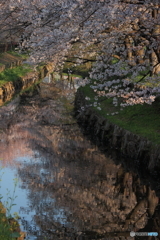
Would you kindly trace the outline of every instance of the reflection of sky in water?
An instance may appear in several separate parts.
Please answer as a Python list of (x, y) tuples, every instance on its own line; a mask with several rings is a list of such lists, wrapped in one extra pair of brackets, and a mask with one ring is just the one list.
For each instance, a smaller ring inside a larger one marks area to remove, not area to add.
[(65, 215), (65, 212), (63, 208), (59, 208), (61, 209), (55, 209), (55, 211), (53, 217), (56, 221), (62, 224), (67, 223), (67, 221), (66, 223), (67, 219)]
[[(15, 194), (16, 198), (14, 201), (17, 205), (13, 206), (11, 212), (12, 215), (14, 211), (15, 212), (19, 212), (19, 208), (18, 205), (19, 205), (23, 203), (23, 204), (27, 204), (26, 201), (26, 191), (20, 188), (21, 182), (21, 180), (17, 177), (16, 170), (17, 169), (11, 169), (7, 167), (2, 169), (1, 172), (3, 174), (1, 184), (0, 193), (1, 193), (3, 197), (2, 202), (6, 202), (10, 196), (12, 199), (14, 189), (15, 187), (14, 179), (17, 178), (18, 180), (18, 184), (15, 190)], [(9, 195), (8, 193), (9, 191)]]
[(18, 157), (15, 159), (14, 160), (15, 162), (26, 163), (31, 163), (31, 164), (35, 163), (40, 162), (39, 155), (36, 151), (35, 155), (36, 157), (27, 156), (23, 157)]
[[(11, 201), (9, 198), (10, 196), (13, 200), (13, 202), (12, 203), (16, 205), (12, 206), (10, 213), (12, 215), (16, 212), (21, 217), (22, 223), (20, 220), (21, 230), (24, 231), (25, 231), (24, 223), (23, 219), (28, 222), (31, 222), (32, 218), (35, 214), (35, 212), (34, 210), (27, 212), (28, 211), (24, 212), (23, 213), (22, 208), (28, 208), (29, 204), (29, 202), (27, 198), (28, 190), (26, 189), (22, 189), (21, 186), (22, 183), (20, 178), (18, 177), (16, 173), (16, 169), (7, 167), (8, 168), (4, 168), (0, 171), (3, 173), (1, 184), (0, 193), (3, 197), (1, 201), (6, 207), (6, 202), (8, 201), (10, 206)], [(16, 189), (14, 179), (17, 178), (18, 182)], [(15, 188), (15, 192), (14, 197), (13, 194), (14, 190)], [(30, 240), (32, 239), (31, 237)]]
[[(38, 157), (34, 158), (34, 157), (27, 156), (25, 157), (18, 157), (14, 160), (15, 164), (15, 165), (5, 167), (4, 166), (0, 172), (1, 179), (2, 179), (0, 187), (0, 193), (3, 197), (1, 201), (6, 206), (5, 202), (10, 200), (9, 197), (13, 198), (14, 199), (13, 204), (15, 204), (11, 209), (10, 214), (13, 215), (16, 211), (21, 218), (19, 221), (21, 228), (22, 231), (38, 232), (39, 228), (36, 225), (34, 221), (34, 217), (36, 214), (41, 215), (41, 213), (43, 214), (47, 214), (47, 212), (43, 212), (43, 208), (41, 209), (42, 211), (36, 213), (36, 211), (29, 201), (28, 196), (30, 192), (29, 191), (27, 185), (27, 178), (25, 183), (21, 181), (23, 180), (18, 176), (16, 166), (17, 168), (17, 163), (21, 163), (20, 165), (18, 164), (18, 168), (22, 168), (26, 165), (27, 166), (38, 164), (40, 165), (39, 174), (42, 180), (43, 180), (43, 176), (47, 175), (49, 173), (49, 169), (45, 169), (43, 168), (43, 164)], [(54, 219), (54, 221), (58, 222), (61, 224), (67, 224), (67, 218), (65, 215), (65, 209), (56, 207), (55, 199), (48, 197), (45, 199), (45, 203), (50, 202), (54, 208), (54, 212), (50, 214), (50, 217)], [(31, 240), (33, 240), (37, 238), (31, 234), (30, 233), (27, 237)], [(17, 184), (16, 189), (15, 189), (15, 184), (14, 179), (16, 178), (18, 180)], [(37, 201), (37, 205), (41, 204), (40, 199), (38, 203)], [(2, 162), (0, 162), (0, 166), (2, 166)], [(14, 188), (15, 192), (14, 196), (13, 197)]]

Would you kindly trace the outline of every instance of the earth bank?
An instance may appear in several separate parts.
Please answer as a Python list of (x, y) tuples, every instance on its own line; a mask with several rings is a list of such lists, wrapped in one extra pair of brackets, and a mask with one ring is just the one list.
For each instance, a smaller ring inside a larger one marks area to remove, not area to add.
[(146, 184), (150, 183), (152, 188), (156, 191), (156, 195), (160, 197), (160, 174), (159, 176), (160, 168), (160, 150), (159, 145), (153, 145), (152, 142), (117, 126), (105, 118), (98, 115), (91, 107), (87, 107), (87, 102), (85, 99), (85, 95), (82, 89), (78, 89), (75, 100), (75, 115), (78, 121), (92, 137), (96, 143), (102, 147), (108, 152), (114, 152), (116, 159), (120, 159), (127, 168), (133, 171), (136, 171)]

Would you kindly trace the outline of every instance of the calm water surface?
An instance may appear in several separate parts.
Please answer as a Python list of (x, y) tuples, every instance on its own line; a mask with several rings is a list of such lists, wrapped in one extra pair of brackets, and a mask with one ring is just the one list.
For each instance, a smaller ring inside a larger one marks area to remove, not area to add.
[[(72, 240), (79, 239), (138, 239), (140, 238), (130, 237), (130, 231), (156, 231), (159, 226), (159, 200), (154, 191), (147, 186), (143, 186), (136, 174), (125, 171), (120, 164), (116, 165), (112, 159), (108, 158), (93, 145), (83, 134), (72, 116), (73, 110), (74, 90), (69, 87), (63, 82), (51, 83), (49, 84), (45, 81), (31, 93), (31, 92), (23, 94), (7, 106), (0, 108), (0, 126), (1, 132), (0, 143), (1, 184), (0, 192), (3, 196), (2, 202), (6, 204), (10, 196), (14, 201), (14, 205), (11, 210), (11, 215), (15, 212), (19, 213), (20, 219), (21, 229), (27, 233), (27, 239), (31, 240), (52, 239), (56, 240), (63, 239), (68, 239)], [(147, 237), (139, 239), (153, 239)], [(17, 181), (17, 185), (15, 189), (15, 181)]]

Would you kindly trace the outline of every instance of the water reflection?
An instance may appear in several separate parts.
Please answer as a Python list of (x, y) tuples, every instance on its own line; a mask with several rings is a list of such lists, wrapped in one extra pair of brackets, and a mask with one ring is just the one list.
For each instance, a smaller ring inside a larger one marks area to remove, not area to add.
[[(0, 151), (1, 165), (5, 166), (4, 170), (6, 174), (1, 191), (6, 196), (5, 189), (10, 186), (11, 191), (13, 187), (10, 183), (15, 176), (19, 179), (19, 183), (16, 194), (18, 196), (15, 202), (17, 204), (13, 210), (19, 212), (21, 218), (20, 222), (24, 230), (28, 232), (28, 238), (38, 240), (47, 238), (57, 240), (64, 239), (136, 239), (130, 237), (130, 231), (154, 231), (158, 231), (159, 223), (159, 218), (155, 217), (155, 209), (158, 209), (159, 200), (154, 191), (147, 186), (143, 186), (136, 174), (127, 172), (119, 165), (114, 164), (112, 160), (99, 151), (93, 144), (83, 136), (71, 115), (72, 107), (70, 103), (73, 99), (74, 94), (70, 89), (63, 91), (55, 86), (42, 83), (39, 92), (33, 96), (23, 95), (18, 110), (13, 113), (12, 118), (6, 121), (6, 127), (1, 134)], [(69, 95), (69, 102), (65, 97)], [(154, 225), (154, 219), (158, 220)]]

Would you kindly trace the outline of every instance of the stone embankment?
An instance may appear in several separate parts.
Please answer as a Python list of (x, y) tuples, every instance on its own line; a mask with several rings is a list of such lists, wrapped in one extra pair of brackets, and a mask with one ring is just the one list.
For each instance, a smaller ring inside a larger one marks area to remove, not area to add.
[[(10, 100), (13, 96), (15, 94), (31, 86), (35, 83), (41, 79), (43, 79), (47, 74), (47, 73), (51, 71), (51, 64), (47, 64), (49, 65), (39, 67), (39, 69), (38, 70), (34, 70), (28, 73), (23, 77), (18, 78), (16, 81), (10, 82), (5, 83), (1, 88), (0, 86), (0, 106), (4, 104), (6, 102)], [(17, 58), (13, 59), (16, 61), (14, 62), (8, 63), (8, 67), (11, 68), (13, 67), (11, 66), (18, 66), (22, 65), (22, 59), (15, 57)], [(6, 67), (7, 66), (3, 65), (4, 67), (3, 71)], [(53, 70), (53, 64), (52, 66), (52, 72)], [(0, 71), (1, 73), (1, 68)], [(12, 56), (11, 54), (10, 56)], [(5, 61), (7, 61), (6, 59)], [(9, 62), (9, 59), (8, 60)]]
[(11, 54), (7, 53), (4, 53), (0, 55), (0, 72), (4, 71), (7, 68), (11, 68), (22, 65), (23, 59), (21, 57), (15, 56)]
[[(49, 72), (53, 71), (53, 67), (54, 67), (52, 63), (48, 63), (48, 64), (39, 67), (38, 70), (33, 68), (33, 71), (32, 71), (28, 73), (24, 76), (19, 78), (15, 81), (11, 81), (6, 83), (1, 87), (0, 88), (0, 106), (4, 104), (7, 101), (11, 100), (12, 97), (17, 93), (31, 86), (35, 83), (41, 79), (43, 79)], [(24, 240), (26, 236), (26, 233), (21, 231), (18, 221), (13, 218), (7, 218), (6, 215), (6, 211), (2, 204), (0, 204), (0, 213), (5, 215), (3, 217), (12, 230), (14, 235), (14, 233), (19, 233), (20, 236), (13, 239), (17, 240)], [(19, 57), (12, 58), (12, 55), (5, 53), (5, 56), (3, 60), (2, 60), (1, 56), (0, 59), (0, 72), (4, 71), (6, 68), (10, 68), (22, 65), (23, 63), (22, 59), (18, 58)], [(3, 122), (4, 126), (7, 122), (7, 119), (4, 120), (4, 115), (6, 118), (6, 115), (9, 116), (9, 120), (11, 118), (11, 114), (12, 114), (19, 104), (20, 98), (18, 97), (6, 106), (4, 106), (2, 111), (2, 113), (4, 109), (5, 114), (0, 114), (1, 121), (0, 122)], [(1, 220), (0, 218), (0, 224), (1, 222), (2, 218)], [(3, 212), (2, 211), (2, 206), (3, 208)]]
[(107, 153), (111, 154), (112, 158), (118, 159), (118, 161), (123, 163), (126, 168), (137, 172), (140, 177), (144, 183), (151, 186), (156, 192), (157, 196), (160, 196), (160, 149), (159, 145), (153, 145), (153, 143), (148, 140), (130, 132), (112, 123), (108, 120), (97, 113), (91, 108), (88, 108), (85, 98), (86, 97), (81, 89), (78, 89), (75, 100), (75, 113), (77, 120), (84, 129), (85, 127), (85, 132), (90, 134), (95, 142), (96, 141)]
[(40, 79), (38, 78), (38, 74), (36, 72), (32, 72), (30, 73), (29, 73), (25, 76), (21, 78), (17, 79), (17, 81), (12, 82), (8, 82), (1, 87), (0, 88), (0, 105), (3, 105), (5, 102), (10, 100), (13, 96), (13, 95), (19, 91), (24, 89), (30, 86)]

